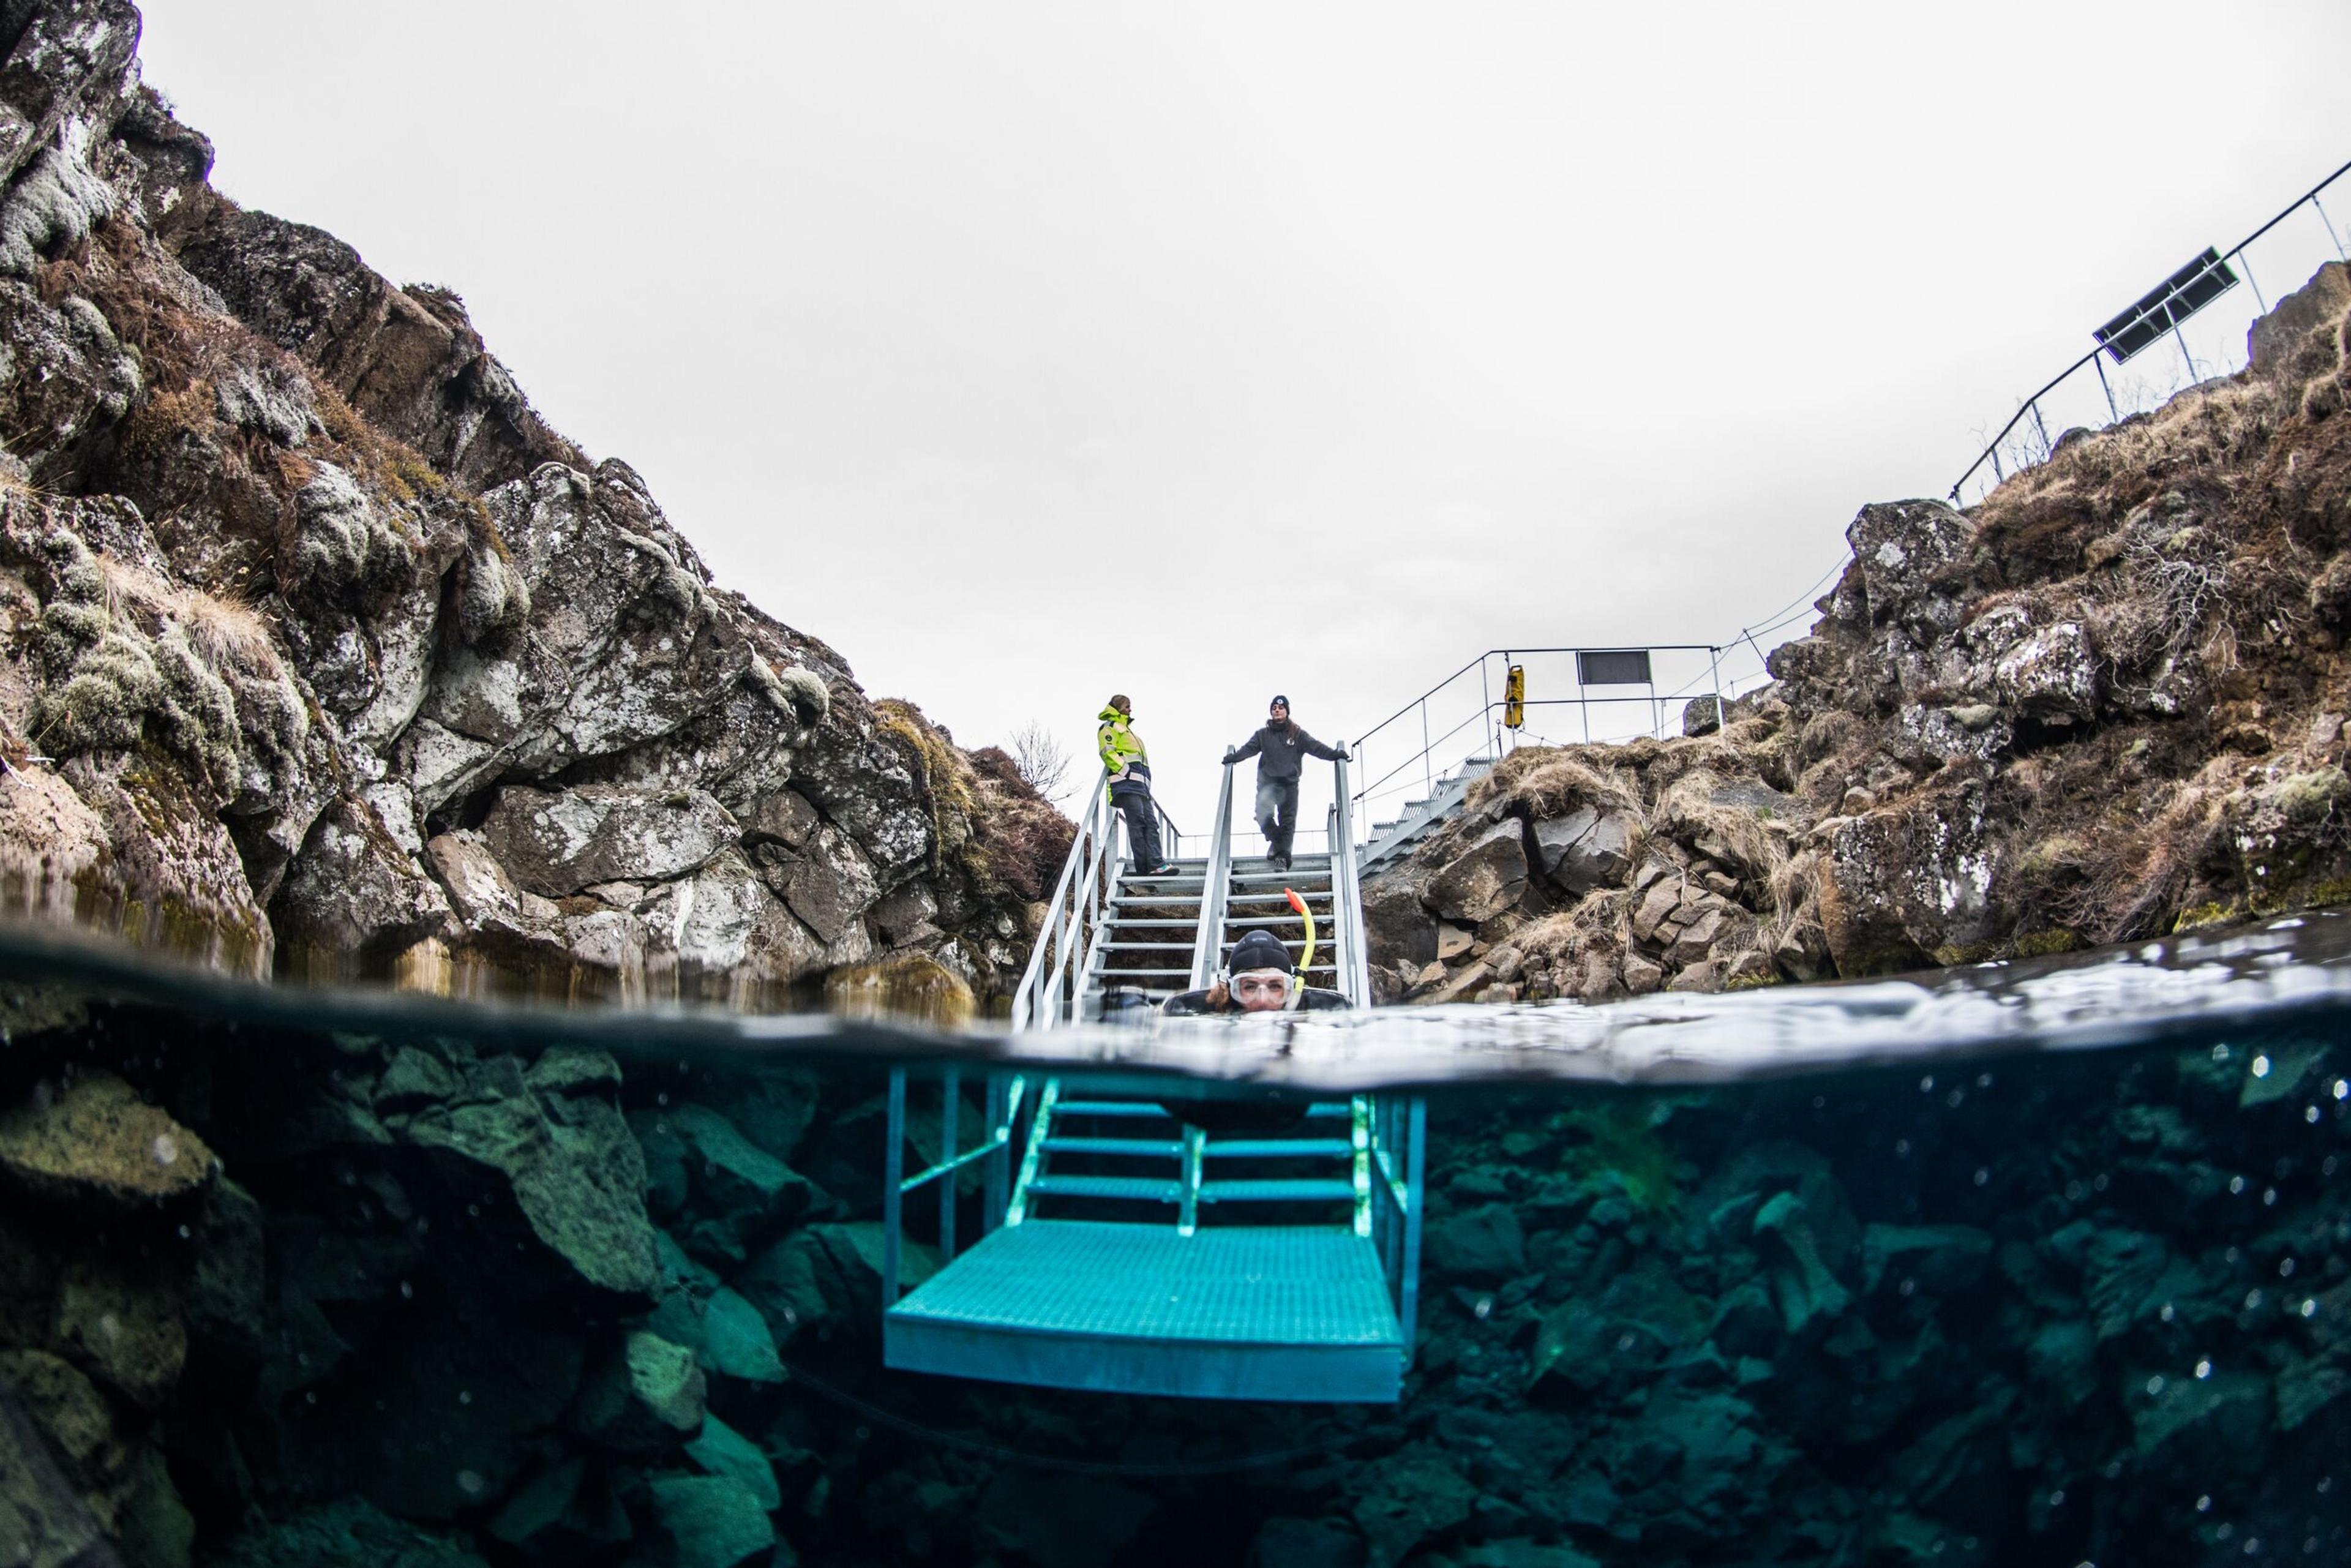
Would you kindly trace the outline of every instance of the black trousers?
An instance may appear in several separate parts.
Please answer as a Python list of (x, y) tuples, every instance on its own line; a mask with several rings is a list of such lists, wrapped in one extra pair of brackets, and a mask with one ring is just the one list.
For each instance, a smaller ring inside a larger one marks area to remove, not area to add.
[(1270, 856), (1288, 858), (1296, 824), (1300, 784), (1297, 779), (1282, 780), (1259, 779), (1255, 805), (1256, 821), (1268, 841), (1268, 852)]
[(1125, 819), (1134, 864), (1139, 869), (1155, 868), (1163, 862), (1162, 847), (1157, 817), (1151, 796), (1142, 792), (1113, 793), (1113, 801)]

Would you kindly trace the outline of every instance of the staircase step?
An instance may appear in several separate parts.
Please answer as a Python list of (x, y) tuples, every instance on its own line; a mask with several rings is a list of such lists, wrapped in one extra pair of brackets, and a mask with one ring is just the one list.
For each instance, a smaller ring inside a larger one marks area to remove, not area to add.
[(1251, 1139), (1209, 1140), (1202, 1150), (1206, 1157), (1286, 1158), (1292, 1157), (1349, 1157), (1353, 1152), (1352, 1141), (1343, 1139), (1324, 1139), (1292, 1138), (1287, 1139)]
[(1064, 1099), (1058, 1102), (1054, 1109), (1056, 1115), (1081, 1115), (1128, 1119), (1172, 1119), (1165, 1109), (1156, 1104), (1145, 1102), (1113, 1101), (1096, 1101)]
[(1205, 1181), (1198, 1193), (1201, 1202), (1260, 1202), (1352, 1200), (1355, 1195), (1353, 1182), (1335, 1178), (1280, 1178), (1270, 1179)]
[(1064, 1136), (1050, 1134), (1043, 1145), (1046, 1152), (1139, 1157), (1180, 1158), (1184, 1150), (1181, 1141), (1105, 1137)]
[(1183, 1186), (1179, 1180), (1167, 1179), (1046, 1174), (1035, 1177), (1029, 1185), (1031, 1193), (1069, 1197), (1089, 1197), (1176, 1204), (1182, 1200)]

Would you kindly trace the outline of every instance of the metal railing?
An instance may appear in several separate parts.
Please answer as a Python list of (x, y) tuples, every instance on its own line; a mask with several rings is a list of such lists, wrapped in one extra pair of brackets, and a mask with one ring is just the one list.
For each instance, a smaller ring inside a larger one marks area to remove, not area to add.
[[(1384, 803), (1436, 793), (1440, 769), (1458, 758), (1497, 758), (1521, 743), (1605, 742), (1679, 733), (1682, 709), (1690, 700), (1712, 695), (1719, 705), (1770, 681), (1761, 638), (1810, 608), (1808, 597), (1768, 622), (1721, 644), (1665, 644), (1491, 649), (1475, 657), (1374, 726), (1349, 745), (1364, 781), (1353, 794), (1350, 831), (1365, 842)], [(1632, 689), (1584, 680), (1583, 661), (1592, 654), (1642, 654), (1651, 678)], [(1527, 671), (1520, 727), (1507, 725), (1510, 704), (1501, 695), (1508, 670), (1516, 664)]]
[(1222, 960), (1221, 937), (1228, 901), (1231, 851), (1231, 807), (1236, 763), (1223, 764), (1223, 775), (1210, 836), (1193, 958), (1190, 986), (1196, 990), (1212, 985)]
[[(1011, 1029), (1016, 1032), (1031, 1028), (1049, 1028), (1077, 1021), (1084, 982), (1100, 941), (1122, 854), (1123, 819), (1109, 800), (1107, 768), (1097, 779), (1032, 947), (1031, 956), (1011, 1001)], [(1155, 800), (1165, 854), (1176, 855), (1183, 836)], [(1132, 860), (1132, 844), (1123, 853)]]
[(1415, 1353), (1425, 1184), (1426, 1108), (1421, 1095), (1388, 1093), (1370, 1097), (1368, 1126), (1360, 1131), (1365, 1141), (1370, 1180), (1369, 1228), (1399, 1321), (1405, 1366), (1410, 1367)]
[(1331, 854), (1335, 952), (1340, 990), (1358, 1008), (1373, 1006), (1369, 972), (1366, 933), (1361, 896), (1347, 760), (1333, 761), (1334, 794), (1326, 831)]
[(963, 1074), (950, 1068), (940, 1072), (941, 1103), (939, 1147), (935, 1163), (912, 1176), (904, 1175), (908, 1075), (905, 1067), (893, 1068), (888, 1090), (883, 1231), (882, 1298), (885, 1310), (899, 1301), (904, 1237), (904, 1199), (928, 1184), (938, 1183), (936, 1262), (943, 1269), (956, 1254), (960, 1172), (975, 1163), (982, 1164), (977, 1224), (981, 1239), (1005, 1223), (1008, 1204), (1015, 1134), (1029, 1088), (1029, 1079), (1019, 1073), (991, 1072), (986, 1076), (981, 1141), (970, 1149), (959, 1148)]
[[(2314, 262), (2351, 259), (2343, 236), (2323, 206), (2322, 194), (2351, 169), (2348, 162), (2231, 248), (2179, 273), (2168, 285), (2174, 294), (2191, 294), (2208, 287), (2215, 298), (2233, 289), (2241, 272), (2256, 308), (2251, 315), (2196, 306), (2190, 310), (2164, 307), (2132, 326), (2144, 325), (2173, 339), (2185, 375), (2135, 373), (2128, 380), (2108, 375), (2106, 329), (2101, 329), (2099, 342), (2025, 399), (1948, 492), (1953, 505), (1971, 504), (1962, 496), (1971, 483), (1977, 484), (1976, 502), (2014, 473), (2045, 461), (2070, 429), (2114, 423), (2157, 405), (2184, 387), (2242, 367), (2244, 329), (2271, 308), (2254, 267), (2252, 246), (2269, 241), (2263, 266), (2274, 283), (2282, 276), (2299, 283), (2315, 270)], [(2280, 233), (2282, 225), (2307, 207), (2325, 235), (2305, 232), (2298, 239)], [(2115, 361), (2118, 369), (2138, 350), (2133, 350)], [(2095, 383), (2079, 374), (2085, 369), (2095, 371)], [(2206, 350), (2199, 363), (2197, 342)]]

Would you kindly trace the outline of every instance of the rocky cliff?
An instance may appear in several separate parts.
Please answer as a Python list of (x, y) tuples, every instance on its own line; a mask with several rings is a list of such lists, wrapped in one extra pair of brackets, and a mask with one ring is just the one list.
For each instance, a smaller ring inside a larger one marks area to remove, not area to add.
[(124, 0), (20, 0), (0, 7), (0, 898), (15, 908), (74, 915), (244, 970), (390, 974), (420, 987), (773, 1001), (842, 969), (904, 956), (935, 959), (985, 994), (1025, 956), (1024, 911), (1062, 855), (1068, 827), (995, 753), (967, 754), (908, 705), (868, 701), (838, 653), (721, 588), (626, 463), (592, 460), (540, 419), (446, 288), (392, 286), (331, 235), (236, 206), (205, 183), (213, 150), (139, 79), (139, 14)]
[(1483, 781), (1448, 830), (1365, 890), (1379, 988), (1389, 999), (1585, 998), (1855, 976), (2064, 949), (2351, 897), (2351, 783), (2342, 768), (2344, 716), (2351, 711), (2351, 418), (2342, 412), (2351, 380), (2351, 272), (2333, 263), (2252, 329), (2249, 367), (2100, 433), (2067, 432), (2053, 455), (1965, 512), (1928, 500), (1865, 507), (1847, 531), (1853, 558), (1810, 633), (1771, 654), (1771, 684), (1715, 713), (1702, 699), (1673, 740), (1517, 751)]

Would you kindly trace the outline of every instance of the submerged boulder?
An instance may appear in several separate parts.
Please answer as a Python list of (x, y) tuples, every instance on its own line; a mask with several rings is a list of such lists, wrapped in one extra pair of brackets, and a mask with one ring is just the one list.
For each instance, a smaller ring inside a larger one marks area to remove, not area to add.
[(37, 1083), (27, 1096), (0, 1114), (0, 1177), (32, 1197), (102, 1218), (190, 1203), (214, 1179), (218, 1164), (204, 1141), (159, 1108), (143, 1103), (130, 1083), (103, 1072), (80, 1074), (62, 1084)]

